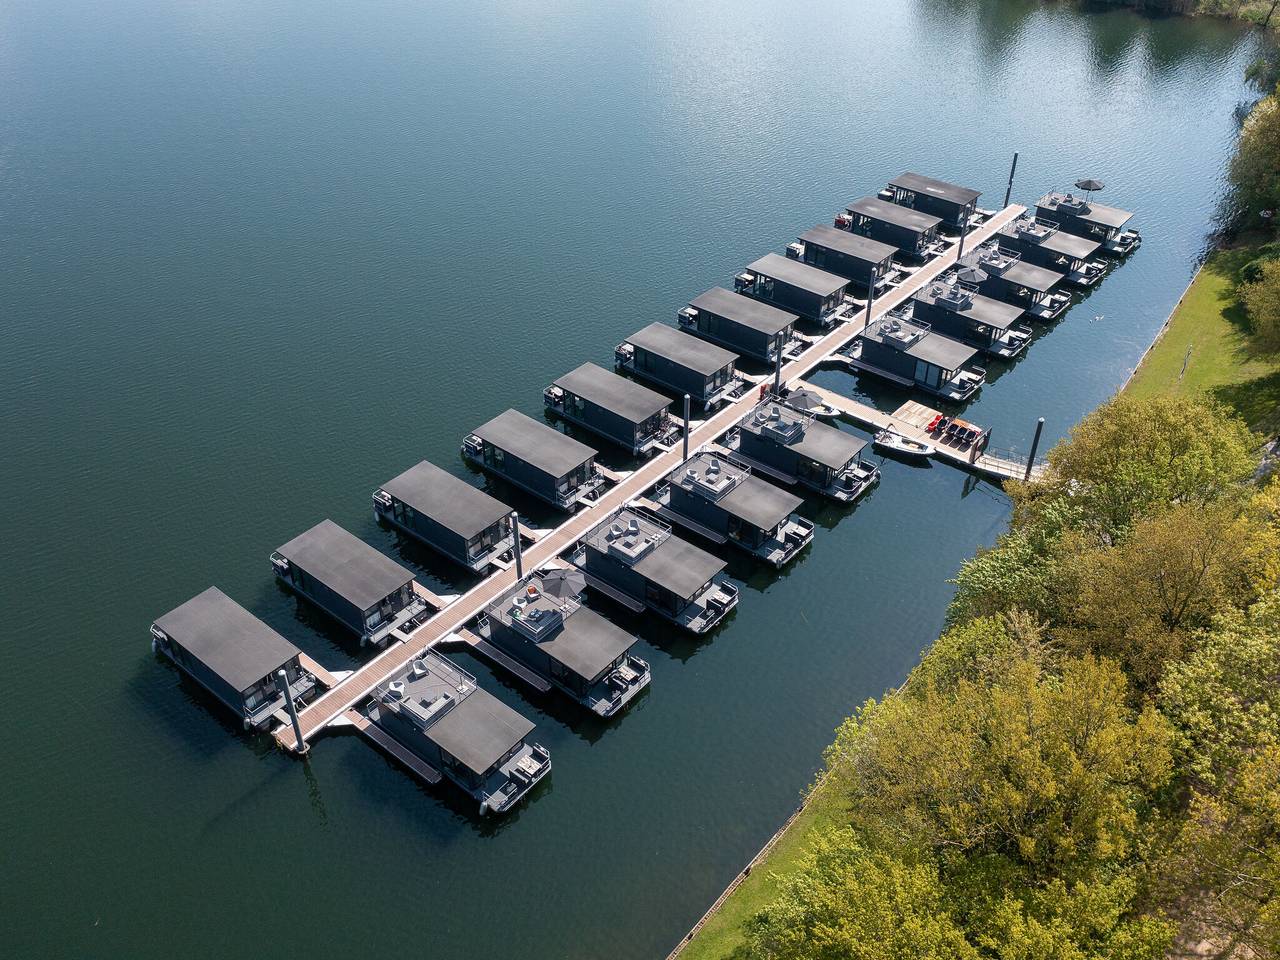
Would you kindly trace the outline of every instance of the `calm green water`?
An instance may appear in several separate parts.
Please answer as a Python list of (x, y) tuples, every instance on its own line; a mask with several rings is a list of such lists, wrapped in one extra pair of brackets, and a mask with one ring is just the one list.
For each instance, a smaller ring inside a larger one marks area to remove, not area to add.
[[(731, 624), (705, 643), (674, 636), (651, 620), (629, 620), (654, 668), (653, 688), (621, 721), (601, 727), (555, 701), (534, 701), (474, 663), (484, 685), (534, 719), (556, 766), (551, 780), (511, 819), (477, 822), (469, 800), (424, 788), (354, 737), (330, 736), (304, 765), (241, 733), (147, 649), (151, 619), (214, 582), (328, 665), (354, 664), (358, 650), (272, 584), (270, 549), (326, 515), (422, 570), (425, 581), (450, 592), (466, 585), (372, 523), (369, 490), (423, 456), (471, 477), (456, 455), (461, 435), (510, 404), (536, 415), (548, 380), (588, 358), (607, 364), (616, 341), (696, 295), (907, 167), (976, 186), (998, 205), (1012, 150), (1022, 151), (1015, 199), (1089, 175), (1108, 181), (1107, 200), (1139, 211), (1146, 246), (970, 408), (1004, 445), (1026, 445), (1037, 414), (1055, 438), (1119, 384), (1187, 282), (1213, 209), (1255, 40), (1225, 24), (1082, 15), (1053, 4), (953, 0), (654, 3), (229, 0), (17, 0), (0, 7), (0, 481), (3, 662), (0, 948), (8, 956), (218, 956), (267, 953), (286, 932), (300, 954), (647, 958), (663, 955), (795, 804), (836, 724), (858, 702), (898, 683), (938, 630), (958, 563), (1003, 529), (1008, 506), (998, 491), (949, 469), (886, 465), (883, 485), (855, 512), (809, 506), (822, 527), (812, 550), (781, 577), (732, 559), (744, 596)], [(823, 382), (895, 406), (903, 397), (831, 372)]]

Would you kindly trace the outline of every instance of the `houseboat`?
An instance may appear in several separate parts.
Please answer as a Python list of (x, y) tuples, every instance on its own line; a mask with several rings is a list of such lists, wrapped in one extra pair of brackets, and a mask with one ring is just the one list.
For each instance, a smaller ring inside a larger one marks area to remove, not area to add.
[(476, 572), (482, 572), (497, 558), (513, 549), (511, 519), (512, 508), (428, 461), (424, 460), (374, 491), (372, 497), (375, 516), (442, 555)]
[(1019, 255), (1024, 262), (1064, 274), (1066, 283), (1079, 287), (1093, 287), (1104, 275), (1107, 268), (1106, 262), (1097, 258), (1101, 247), (1099, 242), (1061, 231), (1057, 226), (1024, 215), (1007, 224), (997, 232), (996, 240), (1000, 248)]
[(1059, 290), (1059, 285), (1065, 278), (1064, 274), (1023, 262), (1020, 255), (1001, 249), (996, 241), (990, 241), (973, 251), (973, 261), (987, 278), (975, 284), (977, 293), (1021, 308), (1029, 317), (1044, 321), (1056, 320), (1071, 305), (1071, 296)]
[(734, 278), (736, 292), (791, 312), (824, 329), (828, 329), (853, 317), (857, 309), (850, 296), (852, 284), (848, 279), (770, 252), (754, 262)]
[(620, 712), (650, 681), (649, 664), (630, 652), (638, 640), (582, 604), (579, 596), (554, 595), (545, 589), (542, 574), (535, 573), (518, 583), (487, 607), (479, 622), (478, 633), (492, 645), (599, 716), (608, 718)]
[(425, 652), (375, 687), (365, 712), (370, 721), (398, 743), (438, 771), (479, 802), (481, 814), (507, 812), (551, 770), (550, 753), (540, 745), (526, 742), (535, 725), (477, 685), (476, 678), (437, 653)]
[(573, 560), (582, 571), (588, 586), (637, 613), (648, 609), (695, 634), (704, 634), (717, 626), (738, 603), (738, 589), (722, 577), (725, 562), (674, 535), (669, 526), (640, 511), (623, 509), (593, 529), (583, 540)]
[(946, 400), (960, 402), (970, 399), (985, 382), (986, 370), (972, 364), (978, 352), (975, 348), (931, 330), (927, 323), (912, 320), (899, 312), (892, 312), (871, 322), (842, 354), (855, 369), (874, 374), (901, 386), (918, 388)]
[(802, 353), (805, 343), (796, 336), (795, 328), (799, 316), (718, 286), (702, 294), (678, 312), (677, 319), (681, 329), (747, 357), (772, 365), (781, 357), (792, 358)]
[(802, 235), (786, 249), (786, 257), (853, 281), (850, 292), (856, 296), (864, 296), (870, 285), (874, 283), (877, 295), (888, 285), (899, 279), (899, 273), (894, 266), (895, 247), (864, 236), (823, 224), (816, 226)]
[(737, 396), (746, 385), (736, 370), (737, 355), (672, 327), (655, 322), (629, 337), (615, 349), (615, 366), (620, 369), (678, 395), (689, 394), (693, 403), (700, 404), (705, 411)]
[(1015, 357), (1024, 350), (1033, 332), (1029, 326), (1018, 322), (1024, 312), (1020, 308), (978, 294), (969, 286), (960, 282), (953, 272), (926, 286), (913, 296), (912, 305), (914, 317), (930, 324), (932, 329), (977, 347), (989, 354), (1007, 359)]
[(799, 484), (832, 499), (851, 503), (868, 491), (880, 478), (879, 470), (861, 457), (867, 443), (834, 427), (816, 421), (814, 417), (786, 408), (777, 398), (770, 398), (757, 406), (751, 414), (741, 422), (733, 433), (736, 456), (757, 471), (788, 484)]
[(363, 645), (383, 646), (390, 640), (404, 640), (430, 612), (414, 588), (414, 577), (411, 572), (327, 518), (278, 548), (270, 557), (274, 574), (279, 580), (356, 634)]
[(864, 197), (848, 205), (845, 212), (836, 217), (835, 227), (868, 237), (898, 249), (899, 257), (916, 262), (922, 262), (942, 251), (943, 244), (939, 236), (940, 218), (873, 197)]
[(804, 502), (800, 498), (752, 475), (749, 467), (722, 454), (700, 452), (671, 474), (655, 495), (657, 510), (662, 519), (676, 523), (716, 543), (730, 543), (779, 568), (791, 560), (813, 539), (814, 524), (792, 513)]
[(914, 173), (906, 172), (890, 181), (888, 185), (880, 194), (880, 199), (939, 218), (943, 228), (958, 232), (969, 225), (977, 210), (976, 205), (980, 192), (972, 189)]
[[(210, 692), (240, 718), (245, 728), (260, 730), (270, 723), (275, 714), (286, 707), (286, 695), (300, 702), (310, 697), (316, 689), (315, 677), (301, 667), (299, 649), (215, 587), (211, 587), (156, 620), (150, 628), (153, 650), (171, 659), (178, 668)], [(287, 675), (287, 692), (277, 673), (283, 669)]]
[(604, 480), (594, 466), (597, 451), (560, 432), (513, 409), (508, 409), (477, 429), (464, 440), (462, 450), (464, 457), (477, 466), (560, 509), (572, 512), (580, 503), (589, 501), (597, 495)]
[(1062, 231), (1099, 242), (1104, 253), (1120, 257), (1127, 256), (1140, 246), (1141, 236), (1136, 229), (1123, 229), (1133, 216), (1130, 212), (1094, 202), (1088, 198), (1069, 193), (1050, 192), (1038, 200), (1036, 206), (1037, 218), (1057, 224)]
[(663, 445), (675, 442), (680, 429), (669, 413), (670, 398), (588, 361), (557, 380), (544, 390), (544, 404), (555, 414), (637, 455), (645, 454)]

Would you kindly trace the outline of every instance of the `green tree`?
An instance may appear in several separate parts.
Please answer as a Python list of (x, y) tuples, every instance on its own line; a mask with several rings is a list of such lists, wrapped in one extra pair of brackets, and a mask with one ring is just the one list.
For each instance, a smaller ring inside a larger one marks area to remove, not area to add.
[(932, 688), (937, 691), (950, 691), (961, 680), (986, 683), (997, 682), (1022, 660), (1030, 661), (1041, 667), (1052, 661), (1055, 652), (1045, 639), (1043, 626), (1034, 616), (1015, 610), (998, 616), (979, 618), (949, 629), (938, 638), (909, 677), (907, 692)]
[(1160, 706), (1173, 726), (1175, 751), (1180, 767), (1202, 788), (1213, 791), (1230, 784), (1241, 764), (1259, 751), (1280, 746), (1280, 596), (1274, 592), (1244, 613), (1230, 611), (1222, 615), (1189, 659), (1171, 665), (1160, 686)]
[(1280, 350), (1280, 260), (1270, 260), (1261, 262), (1257, 269), (1258, 278), (1254, 281), (1241, 284), (1240, 293), (1253, 334), (1259, 344), (1269, 350), (1274, 351)]
[(1280, 209), (1280, 103), (1275, 96), (1269, 96), (1258, 103), (1247, 118), (1239, 136), (1236, 152), (1230, 164), (1229, 175), (1248, 224), (1257, 224), (1260, 211)]
[(853, 831), (847, 828), (821, 835), (794, 874), (787, 877), (778, 896), (748, 923), (748, 956), (777, 960), (977, 960), (978, 955), (949, 915), (935, 864), (906, 863), (884, 853), (867, 850)]
[(850, 796), (853, 825), (886, 846), (930, 850), (945, 864), (975, 855), (996, 854), (1016, 864), (1028, 883), (1085, 875), (1096, 864), (1128, 857), (1138, 836), (1145, 796), (1165, 783), (1171, 773), (1167, 725), (1151, 708), (1136, 714), (1128, 703), (1128, 683), (1115, 664), (1086, 657), (1065, 660), (1060, 675), (1048, 674), (1030, 660), (1012, 665), (997, 683), (961, 679), (947, 692), (928, 684), (906, 696), (867, 705), (841, 727), (827, 760)]

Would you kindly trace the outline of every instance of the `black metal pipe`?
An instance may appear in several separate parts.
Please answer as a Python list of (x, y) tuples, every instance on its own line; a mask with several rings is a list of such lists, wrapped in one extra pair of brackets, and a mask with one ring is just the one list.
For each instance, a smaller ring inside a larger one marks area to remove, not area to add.
[(867, 304), (864, 326), (868, 326), (871, 321), (871, 313), (874, 300), (875, 288), (878, 277), (878, 272), (874, 267), (871, 271), (868, 287)]
[(1045, 422), (1043, 417), (1038, 418), (1032, 445), (1024, 477), (1024, 481), (1029, 480), (1031, 476), (1043, 428)]
[(690, 408), (691, 399), (690, 395), (686, 393), (683, 399), (683, 460), (687, 461), (689, 457)]
[(776, 354), (775, 371), (775, 376), (774, 391), (776, 396), (781, 396), (781, 385), (782, 355), (781, 346), (780, 344)]
[(1008, 207), (1010, 200), (1012, 187), (1019, 154), (1015, 152), (1010, 169), (1007, 188), (1003, 206)]
[(513, 511), (511, 515), (511, 520), (513, 533), (514, 553), (514, 557), (518, 582), (523, 579), (522, 547), (519, 526), (519, 517), (518, 512)]
[(300, 754), (305, 754), (308, 750), (308, 746), (305, 741), (302, 732), (298, 713), (289, 687), (287, 670), (283, 668), (277, 671), (278, 684), (283, 691), (296, 739), (295, 751)]

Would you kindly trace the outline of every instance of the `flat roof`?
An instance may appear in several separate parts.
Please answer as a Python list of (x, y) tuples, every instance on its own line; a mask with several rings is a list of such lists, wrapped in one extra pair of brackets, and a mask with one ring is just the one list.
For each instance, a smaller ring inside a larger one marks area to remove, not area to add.
[(805, 232), (799, 239), (806, 244), (815, 244), (870, 263), (879, 264), (890, 258), (897, 252), (897, 248), (861, 235), (838, 229), (822, 223)]
[(979, 191), (911, 172), (905, 172), (889, 182), (890, 186), (903, 188), (918, 193), (926, 193), (962, 206), (966, 205), (974, 201), (981, 195)]
[(326, 519), (278, 548), (276, 552), (362, 610), (367, 610), (414, 579), (411, 572), (330, 520)]
[(1018, 260), (1010, 265), (1002, 275), (1005, 280), (1022, 285), (1039, 292), (1047, 292), (1064, 278), (1064, 274)]
[(721, 287), (715, 287), (702, 294), (690, 303), (691, 307), (709, 312), (767, 335), (776, 335), (796, 323), (799, 319), (798, 315), (790, 313), (749, 297), (744, 296)]
[[(941, 304), (943, 309), (949, 309), (955, 312), (997, 329), (1005, 329), (1021, 317), (1023, 312), (1022, 308), (968, 291), (968, 304), (957, 309), (945, 302)], [(914, 295), (915, 299), (928, 303), (935, 303), (940, 299), (939, 284), (929, 284)]]
[(383, 485), (382, 489), (433, 521), (465, 539), (469, 539), (499, 522), (512, 512), (512, 508), (428, 461), (423, 460)]
[(596, 405), (635, 423), (640, 423), (666, 409), (671, 403), (670, 398), (588, 361), (555, 381), (555, 385)]
[(852, 202), (846, 209), (851, 212), (860, 214), (921, 233), (937, 227), (941, 223), (941, 219), (909, 208), (873, 197), (864, 197)]
[(655, 322), (626, 338), (627, 342), (650, 353), (663, 357), (677, 364), (706, 376), (714, 374), (737, 360), (737, 355), (665, 324)]
[(1082, 208), (1079, 213), (1070, 214), (1080, 219), (1110, 228), (1117, 228), (1122, 226), (1132, 218), (1132, 213), (1119, 208), (1093, 202), (1084, 197), (1051, 192), (1037, 200), (1037, 206), (1056, 213), (1059, 201), (1078, 203)]
[[(405, 700), (433, 700), (446, 693), (457, 702), (427, 726), (423, 734), (475, 773), (482, 776), (534, 729), (534, 724), (478, 686), (474, 678), (462, 671), (451, 661), (434, 653), (427, 653), (421, 659), (428, 665), (428, 673), (421, 677), (414, 677), (411, 667), (397, 673), (395, 678), (405, 682)], [(466, 694), (460, 694), (458, 687), (465, 684)]]
[(513, 409), (509, 409), (473, 431), (476, 436), (556, 478), (562, 477), (596, 456), (596, 450), (554, 429), (545, 423), (537, 421)]
[(156, 620), (156, 625), (176, 643), (234, 688), (242, 692), (283, 666), (300, 652), (298, 648), (226, 595), (216, 587), (209, 588)]
[(821, 297), (826, 297), (839, 291), (849, 285), (850, 280), (774, 253), (770, 253), (751, 263), (747, 269), (809, 292)]
[(812, 421), (805, 427), (802, 437), (790, 446), (810, 459), (834, 469), (839, 469), (846, 465), (865, 448), (866, 442), (827, 424)]
[(726, 562), (671, 533), (666, 538), (633, 566), (633, 570), (682, 599), (692, 598), (698, 590), (726, 568)]
[(959, 370), (978, 354), (977, 349), (947, 336), (930, 331), (920, 340), (903, 351), (908, 355), (946, 370)]
[(589, 680), (594, 680), (637, 642), (635, 638), (600, 615), (585, 607), (579, 607), (564, 620), (563, 627), (549, 639), (538, 642), (538, 648), (576, 673)]
[(774, 528), (803, 503), (802, 499), (752, 475), (748, 475), (742, 479), (718, 501), (719, 505), (732, 514), (761, 529), (768, 530)]
[[(1018, 229), (1018, 224), (1028, 222), (1024, 220), (1015, 220), (1001, 228), (998, 232), (1000, 236), (1040, 246), (1052, 252), (1063, 254), (1074, 259), (1087, 259), (1097, 251), (1101, 244), (1093, 240), (1068, 233), (1060, 229), (1052, 228), (1050, 233), (1038, 242), (1034, 235)], [(1041, 225), (1043, 229), (1051, 229)]]

